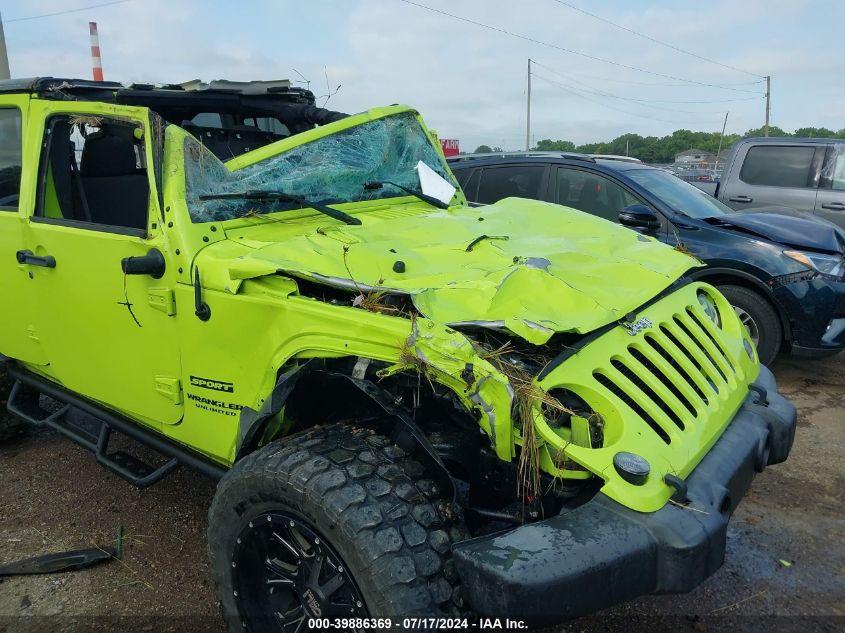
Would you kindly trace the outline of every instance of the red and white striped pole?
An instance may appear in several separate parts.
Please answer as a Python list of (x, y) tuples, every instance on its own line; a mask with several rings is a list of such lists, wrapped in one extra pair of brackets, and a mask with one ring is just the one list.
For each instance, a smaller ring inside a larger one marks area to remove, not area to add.
[(93, 77), (94, 81), (104, 81), (100, 49), (99, 45), (97, 27), (96, 22), (89, 22), (90, 39), (92, 62)]

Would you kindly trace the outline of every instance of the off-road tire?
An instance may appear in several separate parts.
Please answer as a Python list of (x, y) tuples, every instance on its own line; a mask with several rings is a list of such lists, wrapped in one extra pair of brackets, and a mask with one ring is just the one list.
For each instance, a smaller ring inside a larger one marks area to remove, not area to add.
[(220, 482), (209, 513), (208, 546), (211, 569), (224, 617), (233, 631), (244, 632), (234, 591), (233, 552), (239, 537), (253, 518), (274, 512), (292, 512), (303, 518), (341, 558), (363, 598), (369, 617), (393, 618), (395, 630), (401, 630), (402, 618), (415, 615), (456, 617), (464, 612), (459, 581), (450, 553), (452, 543), (469, 537), (452, 503), (441, 499), (437, 485), (427, 477), (423, 467), (390, 441), (371, 430), (340, 424), (314, 428), (296, 436), (275, 441), (238, 462)]
[(717, 287), (731, 304), (748, 314), (755, 321), (759, 334), (759, 340), (757, 344), (757, 351), (761, 364), (768, 365), (773, 361), (779, 352), (783, 338), (783, 330), (778, 316), (775, 310), (768, 300), (756, 292), (745, 287), (732, 285), (726, 285)]
[(12, 386), (12, 381), (9, 377), (4, 368), (0, 365), (0, 442), (2, 442), (18, 437), (26, 433), (28, 429), (27, 424), (22, 420), (10, 414), (7, 409), (7, 402)]

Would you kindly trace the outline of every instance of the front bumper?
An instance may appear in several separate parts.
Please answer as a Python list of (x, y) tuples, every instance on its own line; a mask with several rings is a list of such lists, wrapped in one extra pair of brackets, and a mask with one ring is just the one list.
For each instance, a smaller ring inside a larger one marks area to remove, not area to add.
[(796, 416), (795, 407), (779, 394), (771, 371), (762, 366), (755, 386), (727, 429), (686, 481), (690, 509), (668, 504), (654, 514), (632, 511), (599, 492), (590, 502), (554, 517), (504, 533), (480, 537), (456, 544), (452, 551), (471, 608), (482, 615), (522, 619), (535, 626), (584, 615), (643, 594), (687, 592), (716, 571), (724, 561), (727, 523), (756, 473), (787, 458), (794, 439)]
[(798, 356), (817, 357), (834, 354), (845, 348), (845, 281), (832, 281), (818, 277), (812, 280), (786, 284), (773, 288), (773, 296), (789, 316), (792, 330), (791, 353)]

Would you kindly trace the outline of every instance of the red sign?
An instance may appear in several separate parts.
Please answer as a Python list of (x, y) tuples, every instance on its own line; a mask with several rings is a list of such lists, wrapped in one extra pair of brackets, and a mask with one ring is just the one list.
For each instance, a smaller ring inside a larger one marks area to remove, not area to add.
[(444, 154), (446, 157), (455, 156), (460, 153), (459, 144), (459, 139), (440, 139), (441, 146)]

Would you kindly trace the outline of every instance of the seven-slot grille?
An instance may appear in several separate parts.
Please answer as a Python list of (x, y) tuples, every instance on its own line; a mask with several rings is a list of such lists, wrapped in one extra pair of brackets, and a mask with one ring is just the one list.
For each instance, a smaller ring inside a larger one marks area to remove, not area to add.
[(696, 419), (719, 398), (720, 391), (728, 392), (736, 387), (735, 369), (728, 354), (715, 333), (717, 328), (697, 306), (689, 305), (686, 309), (661, 322), (629, 344), (625, 350), (611, 357), (609, 365), (594, 371), (593, 376), (597, 382), (641, 418), (664, 443), (669, 444), (695, 423)]

